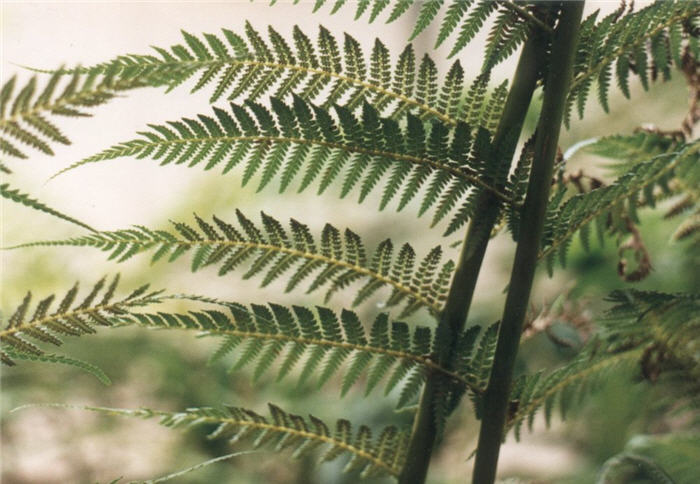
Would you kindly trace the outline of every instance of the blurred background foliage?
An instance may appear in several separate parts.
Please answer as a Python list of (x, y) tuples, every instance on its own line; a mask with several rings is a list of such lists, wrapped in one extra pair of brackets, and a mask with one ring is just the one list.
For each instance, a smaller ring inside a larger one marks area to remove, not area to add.
[[(65, 409), (32, 408), (10, 413), (11, 409), (27, 403), (59, 402), (129, 408), (144, 406), (170, 411), (227, 403), (262, 410), (270, 400), (289, 410), (332, 420), (339, 416), (376, 426), (392, 423), (410, 425), (410, 415), (393, 411), (394, 399), (382, 397), (380, 388), (365, 399), (358, 387), (340, 400), (338, 379), (313, 392), (314, 381), (300, 385), (292, 378), (275, 384), (273, 371), (253, 383), (247, 370), (229, 374), (230, 360), (224, 359), (208, 368), (207, 361), (218, 342), (184, 333), (153, 333), (136, 327), (107, 330), (87, 341), (68, 340), (62, 351), (102, 367), (112, 380), (110, 387), (72, 368), (55, 367), (52, 371), (29, 361), (2, 373), (2, 480), (3, 484), (89, 482), (153, 478), (232, 451), (223, 441), (206, 441), (204, 429), (185, 433), (164, 429), (152, 421), (133, 421)], [(689, 423), (670, 412), (665, 398), (679, 389), (673, 381), (641, 381), (639, 372), (617, 371), (562, 423), (557, 416), (548, 431), (542, 421), (516, 445), (510, 436), (502, 452), (501, 476), (518, 482), (593, 483), (607, 460), (626, 451), (673, 460), (675, 453), (653, 436), (682, 431)], [(603, 297), (613, 289), (628, 287), (673, 291), (698, 292), (698, 247), (669, 240), (677, 222), (663, 219), (664, 205), (642, 212), (640, 229), (652, 259), (652, 274), (640, 283), (622, 282), (616, 271), (618, 256), (614, 241), (585, 251), (578, 240), (572, 245), (568, 266), (550, 278), (542, 267), (532, 298), (532, 318), (551, 318), (554, 338), (541, 331), (526, 339), (519, 355), (519, 372), (555, 367), (573, 356), (581, 334), (570, 329), (572, 321), (591, 326), (606, 307)], [(255, 195), (252, 188), (241, 189), (235, 174), (224, 177), (181, 169), (175, 189), (154, 179), (148, 191), (165, 207), (148, 221), (151, 227), (166, 227), (169, 220), (191, 220), (192, 212), (232, 218), (236, 207), (253, 218), (261, 208), (281, 220), (293, 216), (317, 229), (328, 219), (361, 233), (371, 248), (388, 236), (397, 243), (408, 241), (421, 250), (458, 241), (440, 238), (440, 227), (428, 232), (428, 218), (415, 219), (413, 206), (400, 213), (376, 211), (376, 199), (358, 206), (352, 201), (306, 194), (278, 196), (273, 187)], [(235, 301), (280, 302), (309, 305), (322, 302), (318, 294), (283, 294), (281, 283), (259, 291), (255, 281), (242, 281), (239, 273), (217, 278), (213, 269), (191, 274), (187, 262), (149, 266), (143, 255), (121, 265), (105, 262), (102, 254), (71, 248), (3, 251), (2, 308), (5, 315), (14, 308), (29, 287), (36, 296), (67, 290), (76, 279), (88, 286), (104, 274), (122, 273), (124, 290), (148, 282), (155, 288), (216, 296)], [(687, 110), (687, 93), (681, 74), (668, 83), (655, 85), (649, 92), (634, 92), (632, 103), (619, 96), (611, 99), (612, 114), (605, 115), (594, 101), (589, 103), (586, 120), (574, 122), (560, 139), (563, 151), (580, 140), (616, 133), (627, 134), (646, 122), (664, 129), (677, 129)], [(317, 466), (312, 458), (294, 461), (261, 450), (260, 455), (242, 455), (176, 479), (184, 483), (348, 483), (357, 481), (357, 475), (341, 475), (343, 461)], [(431, 483), (464, 483), (478, 428), (466, 401), (452, 418), (432, 469)], [(469, 324), (485, 324), (498, 320), (514, 247), (507, 235), (499, 234), (489, 250)], [(3, 245), (77, 234), (73, 227), (3, 201)], [(606, 178), (605, 160), (580, 151), (569, 162), (568, 168)], [(697, 440), (686, 439), (683, 450), (699, 463)], [(370, 322), (380, 308), (369, 303), (357, 311)], [(350, 305), (341, 293), (330, 302), (335, 309)], [(162, 96), (152, 91), (136, 93), (137, 101)], [(138, 198), (118, 177), (113, 187)], [(613, 482), (639, 482), (632, 471)], [(77, 145), (81, 140), (80, 124), (71, 129)], [(102, 172), (86, 170), (83, 183), (93, 183), (90, 177)], [(410, 322), (427, 322), (427, 314), (421, 311)], [(125, 228), (106, 219), (99, 228)], [(124, 161), (132, 170), (141, 168), (145, 162)], [(536, 121), (536, 105), (529, 119), (530, 133)], [(145, 223), (132, 207), (133, 223)], [(103, 208), (115, 213), (124, 211), (117, 205)], [(160, 176), (159, 168), (142, 176)], [(32, 179), (31, 168), (19, 175)], [(458, 248), (447, 251), (455, 259)]]

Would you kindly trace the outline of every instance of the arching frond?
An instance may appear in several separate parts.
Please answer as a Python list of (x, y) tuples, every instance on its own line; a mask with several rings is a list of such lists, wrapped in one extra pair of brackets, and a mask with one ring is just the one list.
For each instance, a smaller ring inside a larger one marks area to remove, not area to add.
[(0, 152), (14, 158), (27, 158), (23, 145), (49, 155), (53, 154), (51, 143), (70, 144), (69, 140), (47, 115), (62, 116), (89, 116), (85, 109), (102, 104), (110, 100), (120, 91), (140, 87), (141, 83), (137, 80), (118, 79), (110, 70), (105, 70), (100, 74), (94, 73), (89, 75), (73, 74), (70, 80), (63, 86), (61, 94), (55, 94), (62, 82), (62, 71), (54, 73), (40, 92), (36, 77), (32, 77), (21, 89), (15, 76), (6, 81), (0, 89)]
[(623, 14), (617, 10), (597, 22), (598, 10), (581, 24), (579, 48), (574, 67), (574, 75), (567, 103), (565, 122), (569, 126), (572, 107), (576, 104), (580, 118), (582, 118), (588, 95), (594, 83), (598, 86), (598, 98), (602, 107), (608, 112), (608, 97), (614, 70), (619, 88), (626, 97), (630, 97), (629, 82), (630, 73), (637, 75), (644, 89), (648, 89), (650, 80), (656, 80), (660, 73), (665, 81), (670, 78), (672, 62), (680, 67), (682, 54), (692, 34), (692, 20), (700, 16), (700, 6), (695, 2), (671, 0), (667, 1), (662, 0), (654, 3), (636, 12)]
[[(653, 381), (663, 372), (671, 370), (685, 372), (690, 380), (697, 382), (700, 375), (700, 363), (694, 345), (700, 335), (700, 294), (668, 294), (651, 291), (619, 290), (611, 293), (607, 299), (614, 305), (599, 322), (599, 337), (590, 344), (575, 359), (548, 375), (541, 373), (526, 377), (516, 384), (511, 403), (513, 410), (509, 419), (508, 428), (514, 428), (517, 436), (524, 421), (528, 421), (530, 428), (537, 410), (543, 408), (547, 422), (551, 419), (552, 412), (557, 402), (563, 417), (577, 400), (577, 396), (587, 393), (611, 372), (623, 368), (639, 368), (643, 377)], [(684, 392), (690, 391), (691, 387), (686, 385)], [(699, 391), (696, 384), (694, 391)]]
[(286, 291), (291, 291), (308, 279), (308, 292), (327, 286), (326, 301), (335, 293), (356, 282), (365, 281), (355, 297), (354, 304), (359, 304), (384, 287), (392, 288), (392, 292), (385, 303), (390, 306), (405, 304), (401, 318), (423, 307), (435, 315), (440, 311), (454, 267), (453, 261), (441, 263), (442, 249), (438, 246), (418, 262), (413, 248), (405, 243), (395, 255), (393, 243), (388, 239), (379, 244), (373, 253), (368, 254), (360, 237), (349, 229), (342, 233), (330, 224), (325, 225), (320, 238), (313, 236), (308, 226), (291, 219), (289, 232), (275, 219), (262, 213), (262, 227), (259, 227), (237, 210), (238, 228), (214, 216), (212, 224), (196, 216), (197, 228), (184, 223), (174, 223), (175, 233), (141, 227), (113, 232), (100, 232), (62, 241), (52, 241), (32, 243), (27, 245), (67, 245), (93, 247), (110, 253), (110, 259), (123, 261), (140, 252), (155, 250), (152, 261), (166, 259), (172, 262), (188, 252), (192, 254), (192, 271), (211, 265), (219, 266), (219, 275), (224, 275), (251, 260), (245, 279), (263, 274), (263, 287), (283, 276), (287, 279)]
[(345, 472), (361, 472), (362, 477), (396, 476), (402, 468), (409, 434), (392, 426), (384, 427), (375, 439), (369, 427), (362, 425), (354, 433), (350, 421), (342, 419), (337, 421), (333, 431), (320, 419), (311, 415), (307, 418), (289, 413), (272, 404), (268, 404), (269, 418), (248, 409), (231, 406), (223, 408), (195, 408), (180, 412), (163, 412), (144, 408), (132, 410), (97, 407), (81, 407), (86, 410), (95, 411), (106, 415), (125, 416), (145, 419), (158, 418), (161, 425), (171, 428), (189, 428), (202, 426), (215, 427), (208, 435), (209, 439), (225, 439), (232, 444), (247, 442), (254, 448), (266, 447), (278, 452), (289, 450), (295, 458), (308, 455), (316, 449), (325, 448), (320, 462), (330, 462), (342, 456), (349, 456), (350, 460), (344, 468)]
[(88, 225), (74, 218), (60, 212), (35, 199), (31, 198), (28, 194), (23, 193), (16, 189), (11, 188), (8, 182), (0, 185), (0, 195), (4, 198), (31, 208), (51, 215), (80, 226), (89, 230), (94, 231), (96, 230)]
[(4, 356), (3, 363), (14, 365), (16, 360), (34, 361), (37, 362), (62, 364), (73, 367), (86, 372), (92, 375), (105, 385), (111, 385), (111, 380), (102, 369), (90, 363), (77, 359), (58, 354), (50, 354), (44, 353), (40, 354), (17, 352), (3, 346), (2, 351)]
[(78, 285), (73, 286), (60, 301), (54, 312), (49, 312), (56, 295), (51, 295), (38, 303), (31, 318), (28, 317), (32, 296), (29, 292), (7, 322), (3, 322), (0, 332), (0, 341), (2, 349), (0, 355), (3, 364), (15, 365), (13, 354), (19, 359), (33, 358), (40, 361), (54, 361), (66, 363), (68, 360), (59, 361), (62, 357), (51, 357), (32, 341), (60, 346), (62, 336), (79, 336), (95, 333), (98, 326), (107, 326), (130, 321), (135, 323), (133, 309), (155, 304), (162, 300), (161, 291), (149, 292), (147, 285), (137, 289), (122, 299), (113, 300), (120, 277), (115, 277), (107, 287), (105, 278), (95, 284), (88, 295), (81, 301), (76, 303), (78, 292)]
[(470, 216), (473, 200), (466, 196), (471, 186), (491, 191), (504, 201), (510, 201), (508, 194), (493, 186), (495, 161), (491, 159), (491, 143), (488, 131), (479, 128), (473, 144), (469, 126), (461, 122), (452, 129), (436, 120), (427, 126), (412, 115), (408, 115), (406, 128), (402, 128), (394, 120), (381, 118), (372, 106), (365, 104), (360, 119), (344, 107), (336, 106), (337, 120), (329, 112), (295, 97), (293, 105), (289, 106), (273, 98), (271, 113), (262, 105), (250, 102), (244, 107), (232, 104), (232, 112), (214, 108), (216, 118), (200, 115), (198, 120), (185, 118), (165, 126), (154, 125), (138, 139), (122, 143), (70, 166), (64, 172), (86, 164), (128, 156), (160, 160), (161, 164), (186, 163), (190, 166), (202, 166), (205, 171), (221, 165), (223, 174), (240, 164), (244, 165), (242, 183), (247, 184), (256, 173), (260, 173), (259, 189), (263, 189), (275, 176), (280, 175), (280, 191), (286, 190), (297, 176), (302, 176), (299, 192), (320, 178), (318, 193), (324, 192), (335, 179), (342, 179), (341, 197), (360, 186), (359, 200), (363, 201), (376, 187), (382, 186), (381, 209), (400, 193), (398, 209), (402, 209), (427, 185), (427, 191), (421, 202), (420, 215), (435, 205), (434, 225), (449, 213), (457, 204), (461, 205), (451, 225), (462, 225)]
[[(155, 48), (157, 55), (126, 55), (96, 66), (75, 70), (92, 74), (110, 72), (129, 82), (137, 81), (152, 86), (165, 86), (171, 90), (197, 75), (197, 81), (192, 91), (198, 91), (208, 86), (212, 87), (211, 103), (225, 97), (230, 100), (242, 97), (253, 102), (267, 95), (283, 98), (292, 92), (308, 101), (328, 107), (341, 102), (352, 110), (366, 102), (385, 115), (393, 117), (410, 112), (421, 118), (438, 120), (449, 125), (455, 125), (464, 117), (464, 109), (458, 107), (462, 86), (463, 70), (458, 62), (454, 63), (441, 87), (438, 83), (436, 64), (426, 54), (419, 63), (410, 44), (392, 64), (388, 48), (377, 38), (369, 58), (354, 38), (346, 34), (341, 42), (322, 26), (315, 43), (300, 29), (295, 26), (290, 43), (270, 26), (267, 40), (247, 22), (244, 37), (224, 28), (222, 36), (207, 34), (199, 37), (183, 31), (184, 42), (167, 49)], [(432, 103), (427, 93), (451, 100), (446, 106)], [(459, 79), (457, 98), (453, 100), (452, 85)], [(419, 75), (426, 72), (434, 73), (428, 76)]]
[[(531, 24), (551, 32), (551, 29), (539, 16), (546, 7), (530, 6), (523, 6), (511, 1), (497, 2), (486, 0), (455, 0), (446, 2), (442, 0), (430, 0), (419, 2), (412, 0), (398, 0), (394, 3), (387, 0), (364, 0), (356, 3), (356, 19), (360, 18), (366, 11), (370, 11), (369, 21), (372, 22), (393, 3), (387, 23), (392, 22), (406, 13), (417, 3), (419, 8), (410, 39), (415, 38), (437, 19), (441, 19), (436, 47), (442, 44), (459, 26), (459, 34), (452, 49), (451, 55), (454, 55), (463, 49), (477, 34), (491, 15), (497, 15), (496, 24), (503, 24), (492, 31), (486, 49), (493, 51), (494, 56), (487, 54), (484, 64), (484, 72), (500, 61), (499, 57), (503, 54), (509, 55), (523, 39), (513, 32), (526, 30)], [(345, 4), (347, 0), (335, 0), (331, 13), (335, 13)], [(323, 6), (328, 0), (317, 0), (314, 7), (314, 12)], [(498, 45), (505, 46), (503, 53), (495, 53)], [(502, 17), (507, 16), (510, 25), (506, 26)], [(440, 10), (447, 5), (444, 15), (440, 15)]]
[(554, 409), (558, 406), (563, 419), (574, 403), (580, 401), (580, 396), (588, 393), (596, 386), (603, 382), (610, 373), (625, 368), (631, 368), (637, 365), (643, 353), (640, 349), (618, 353), (607, 353), (602, 355), (594, 356), (586, 352), (561, 368), (546, 375), (541, 372), (524, 378), (514, 384), (515, 391), (511, 398), (511, 410), (505, 431), (514, 430), (515, 436), (519, 439), (522, 426), (526, 421), (531, 431), (537, 413), (542, 410), (549, 426)]
[[(666, 193), (671, 179), (700, 180), (699, 156), (700, 144), (692, 143), (680, 146), (676, 151), (655, 156), (649, 161), (636, 163), (630, 167), (629, 171), (616, 180), (613, 184), (595, 189), (589, 192), (576, 195), (561, 203), (563, 192), (561, 191), (553, 196), (549, 207), (540, 257), (546, 258), (550, 272), (557, 252), (561, 263), (565, 263), (568, 248), (574, 234), (595, 220), (599, 230), (605, 231), (607, 226), (613, 232), (627, 233), (626, 220), (636, 220), (636, 208), (640, 205), (654, 206), (656, 196), (653, 188), (658, 187)], [(582, 230), (581, 235), (584, 239), (584, 247), (588, 242), (589, 230)]]
[[(249, 307), (235, 303), (217, 302), (231, 311), (231, 317), (217, 310), (202, 311), (185, 314), (161, 313), (142, 313), (135, 316), (139, 324), (147, 327), (194, 330), (206, 335), (223, 338), (223, 342), (211, 358), (212, 362), (221, 359), (235, 350), (239, 350), (231, 371), (253, 366), (253, 378), (257, 379), (264, 375), (276, 361), (281, 361), (277, 375), (278, 380), (288, 376), (295, 367), (299, 367), (300, 383), (317, 374), (319, 388), (338, 372), (343, 375), (341, 393), (345, 394), (364, 375), (366, 396), (385, 378), (384, 389), (385, 395), (395, 389), (409, 374), (433, 371), (442, 373), (456, 385), (467, 387), (473, 379), (468, 372), (471, 368), (466, 365), (461, 375), (444, 368), (432, 360), (430, 354), (434, 345), (429, 328), (418, 326), (411, 331), (404, 322), (390, 322), (386, 314), (379, 314), (367, 331), (355, 312), (344, 310), (339, 315), (327, 308), (317, 307), (315, 311), (299, 306), (287, 307), (272, 303), (265, 305), (254, 304)], [(401, 399), (400, 407), (406, 403)]]

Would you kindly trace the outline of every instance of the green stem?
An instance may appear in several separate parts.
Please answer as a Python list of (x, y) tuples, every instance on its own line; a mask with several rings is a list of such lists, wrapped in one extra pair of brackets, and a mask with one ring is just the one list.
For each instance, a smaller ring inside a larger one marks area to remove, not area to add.
[(558, 140), (567, 96), (571, 80), (584, 1), (576, 2), (562, 2), (562, 12), (553, 42), (544, 99), (535, 142), (534, 161), (521, 217), (521, 226), (529, 228), (520, 233), (494, 359), (488, 386), (482, 400), (482, 422), (479, 438), (473, 480), (475, 484), (492, 484), (495, 479), (500, 447), (502, 441), (516, 356), (537, 263), (539, 246), (543, 230), (546, 208), (550, 190), (554, 162), (558, 147)]
[[(439, 341), (437, 360), (449, 366), (458, 335), (463, 331), (490, 235), (499, 215), (501, 203), (492, 191), (483, 190), (478, 198), (475, 211), (464, 241), (460, 258), (437, 329)], [(515, 152), (517, 137), (512, 135), (521, 131), (539, 75), (545, 38), (537, 30), (524, 45), (500, 122), (493, 141), (494, 147), (510, 141), (512, 145), (500, 152), (510, 155), (502, 158), (510, 160)], [(439, 433), (434, 411), (436, 399), (445, 398), (445, 388), (449, 383), (436, 372), (430, 372), (423, 390), (418, 412), (415, 418), (406, 463), (399, 478), (399, 484), (421, 484), (425, 481), (432, 452)], [(506, 180), (496, 180), (502, 187)]]

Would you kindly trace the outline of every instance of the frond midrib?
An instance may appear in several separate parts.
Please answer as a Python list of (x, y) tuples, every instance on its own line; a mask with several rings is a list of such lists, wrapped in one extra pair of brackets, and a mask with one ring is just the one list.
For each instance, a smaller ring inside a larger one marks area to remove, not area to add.
[[(644, 187), (655, 182), (674, 169), (683, 159), (681, 152), (658, 155), (660, 157), (676, 155), (676, 159), (658, 171), (653, 177), (643, 179), (640, 183), (629, 185), (625, 191), (605, 204), (598, 210), (591, 212), (578, 224), (572, 227), (560, 237), (552, 242), (546, 249), (540, 251), (538, 255), (538, 259), (543, 259), (556, 250), (579, 230), (583, 226), (589, 223), (597, 217), (608, 211), (611, 207), (630, 197)], [(694, 149), (689, 151), (692, 153), (700, 150), (700, 145), (696, 145)]]
[(322, 69), (293, 64), (228, 57), (224, 58), (201, 60), (161, 61), (156, 62), (150, 61), (129, 63), (124, 65), (119, 65), (124, 69), (137, 67), (152, 68), (157, 66), (172, 67), (189, 67), (195, 69), (228, 65), (236, 65), (262, 67), (308, 73), (312, 75), (319, 75), (344, 81), (374, 92), (391, 97), (402, 102), (416, 107), (422, 111), (441, 120), (453, 126), (457, 125), (458, 121), (452, 117), (437, 110), (426, 104), (404, 95), (369, 82), (342, 74)]
[[(368, 461), (379, 467), (386, 469), (390, 474), (395, 476), (399, 474), (400, 469), (381, 460), (370, 453), (344, 441), (333, 437), (297, 429), (293, 427), (282, 426), (269, 423), (225, 417), (219, 417), (196, 415), (185, 413), (184, 414), (190, 421), (194, 420), (198, 423), (223, 424), (228, 424), (237, 427), (251, 427), (259, 429), (268, 430), (279, 433), (288, 434), (333, 445), (339, 447)], [(100, 412), (108, 412), (119, 416), (126, 415), (133, 416), (131, 415), (139, 416), (135, 412), (127, 410), (98, 407), (84, 407), (85, 409)], [(147, 416), (163, 417), (170, 418), (173, 414), (169, 412), (149, 410)]]
[(419, 364), (441, 373), (459, 382), (466, 387), (478, 392), (479, 388), (470, 382), (478, 380), (476, 376), (469, 374), (461, 375), (441, 366), (430, 358), (402, 351), (387, 348), (341, 341), (336, 341), (325, 339), (310, 338), (279, 333), (267, 333), (256, 331), (246, 331), (227, 329), (213, 329), (187, 328), (183, 327), (180, 329), (192, 329), (218, 335), (240, 336), (258, 339), (292, 342), (310, 346), (318, 346), (342, 348), (354, 351), (392, 356), (400, 359), (413, 361)]
[(594, 373), (602, 368), (615, 366), (623, 361), (630, 360), (637, 360), (642, 354), (644, 349), (636, 349), (630, 351), (619, 353), (603, 359), (588, 367), (567, 377), (545, 391), (536, 398), (530, 400), (524, 408), (519, 408), (517, 414), (512, 420), (508, 422), (508, 430), (520, 422), (521, 422), (544, 404), (547, 399), (575, 381), (586, 378), (590, 374)]
[(655, 28), (638, 37), (633, 42), (621, 46), (613, 52), (599, 60), (593, 67), (583, 72), (572, 80), (570, 88), (570, 92), (575, 92), (576, 88), (591, 77), (599, 74), (601, 70), (608, 67), (610, 63), (628, 51), (632, 51), (635, 48), (663, 30), (680, 21), (690, 17), (697, 12), (689, 11), (684, 11), (668, 18), (667, 21), (659, 25)]
[(307, 252), (284, 246), (255, 242), (228, 240), (230, 239), (209, 239), (193, 241), (179, 239), (175, 241), (167, 239), (142, 239), (131, 236), (107, 240), (98, 239), (92, 243), (135, 243), (147, 247), (154, 244), (166, 244), (176, 246), (185, 246), (189, 248), (200, 246), (234, 246), (278, 252), (310, 260), (317, 260), (329, 265), (347, 268), (357, 273), (373, 278), (393, 287), (419, 302), (437, 314), (442, 308), (440, 304), (412, 288), (368, 268), (313, 252)]
[(129, 307), (138, 305), (146, 302), (151, 303), (160, 302), (163, 298), (155, 298), (151, 295), (150, 297), (99, 305), (91, 307), (75, 309), (71, 311), (51, 315), (38, 319), (24, 322), (16, 326), (8, 327), (0, 330), (0, 340), (4, 337), (12, 336), (23, 331), (46, 325), (52, 322), (87, 314), (96, 313), (103, 311), (120, 310), (124, 307)]
[[(319, 139), (313, 139), (293, 137), (251, 135), (247, 136), (221, 136), (193, 137), (173, 139), (164, 139), (160, 141), (149, 141), (138, 139), (139, 143), (137, 147), (142, 149), (166, 145), (194, 143), (251, 141), (258, 143), (291, 143), (322, 146), (334, 149), (342, 150), (348, 153), (385, 157), (394, 160), (426, 165), (433, 167), (434, 169), (447, 172), (472, 184), (477, 185), (491, 192), (504, 202), (513, 205), (519, 205), (510, 196), (498, 188), (483, 181), (476, 172), (465, 167), (450, 166), (432, 159), (388, 151), (376, 150), (335, 142), (331, 142)], [(130, 152), (131, 147), (118, 145), (114, 148)], [(102, 155), (98, 154), (91, 158), (95, 160), (102, 159)], [(65, 171), (71, 169), (76, 165), (62, 170)], [(83, 161), (88, 163), (90, 159)], [(58, 176), (60, 172), (53, 176)]]
[[(46, 111), (52, 111), (62, 107), (70, 106), (78, 103), (84, 99), (89, 98), (97, 94), (111, 94), (119, 90), (115, 87), (104, 84), (88, 90), (80, 90), (71, 95), (48, 101), (34, 105), (28, 110), (20, 110), (12, 116), (0, 118), (0, 130), (4, 130), (5, 127), (29, 117), (34, 116)], [(133, 87), (143, 87), (138, 83), (134, 83)]]

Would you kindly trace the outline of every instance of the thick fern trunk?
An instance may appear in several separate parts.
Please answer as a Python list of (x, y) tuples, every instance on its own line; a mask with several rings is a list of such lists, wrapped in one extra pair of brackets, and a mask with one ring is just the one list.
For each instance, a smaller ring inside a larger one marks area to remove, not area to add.
[(492, 484), (495, 479), (499, 453), (506, 421), (513, 371), (523, 323), (532, 286), (551, 184), (554, 162), (558, 147), (558, 139), (571, 79), (583, 6), (582, 2), (565, 2), (553, 41), (544, 99), (535, 142), (534, 160), (521, 217), (521, 226), (528, 229), (521, 231), (517, 247), (493, 365), (488, 386), (483, 398), (482, 419), (473, 478), (473, 482), (479, 484)]
[[(491, 191), (483, 191), (478, 199), (472, 220), (464, 241), (460, 258), (437, 329), (438, 348), (436, 356), (440, 363), (449, 366), (457, 336), (464, 329), (479, 273), (491, 232), (498, 218), (501, 202)], [(494, 140), (494, 146), (511, 141), (508, 159), (512, 159), (516, 147), (517, 137), (521, 130), (536, 86), (546, 44), (540, 32), (535, 32), (524, 45), (499, 125)], [(430, 373), (421, 397), (418, 413), (415, 418), (405, 466), (399, 478), (399, 484), (420, 484), (425, 482), (431, 455), (439, 432), (435, 410), (436, 404), (446, 397), (445, 388), (450, 382), (438, 373)], [(505, 184), (505, 180), (500, 180), (498, 184)]]

